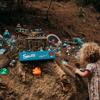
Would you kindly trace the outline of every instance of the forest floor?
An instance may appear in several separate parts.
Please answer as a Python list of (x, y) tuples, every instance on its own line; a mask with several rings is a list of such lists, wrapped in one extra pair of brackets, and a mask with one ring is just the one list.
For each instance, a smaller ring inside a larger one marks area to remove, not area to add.
[[(16, 64), (13, 68), (9, 66), (7, 67), (10, 71), (9, 75), (5, 76), (0, 76), (0, 100), (88, 100), (88, 96), (87, 89), (86, 80), (82, 79), (79, 77), (74, 77), (74, 78), (67, 73), (65, 78), (63, 79), (60, 74), (56, 72), (55, 66), (59, 66), (54, 62), (56, 61), (50, 62), (44, 62), (37, 65), (42, 69), (42, 75), (39, 77), (37, 77), (32, 74), (32, 69), (36, 66), (29, 64), (24, 64), (20, 63), (17, 59)], [(33, 8), (38, 11), (36, 12), (38, 17), (35, 19), (36, 15), (35, 17), (31, 15), (27, 18), (30, 20), (27, 25), (27, 23), (25, 23), (28, 27), (41, 28), (48, 34), (52, 33), (58, 35), (61, 39), (63, 42), (63, 39), (72, 38), (77, 36), (78, 37), (85, 37), (86, 41), (94, 41), (99, 43), (100, 45), (100, 13), (96, 12), (96, 10), (91, 6), (84, 7), (84, 14), (85, 14), (84, 18), (79, 18), (79, 11), (80, 7), (78, 7), (75, 3), (71, 2), (53, 2), (50, 9), (48, 18), (49, 20), (49, 24), (47, 23), (45, 19), (47, 11), (48, 5), (49, 7), (49, 2), (44, 1), (38, 2), (40, 1), (35, 1), (29, 5)], [(66, 55), (67, 56), (62, 56), (61, 59), (66, 58), (67, 58), (69, 62), (71, 65), (75, 66), (75, 65), (77, 61), (73, 57), (74, 53), (73, 53), (69, 56), (65, 54), (65, 50), (62, 50), (62, 55)], [(15, 25), (18, 23), (14, 23), (16, 24), (9, 26), (7, 24), (8, 29), (12, 31), (10, 32), (16, 32), (14, 31)], [(66, 73), (62, 71), (61, 73), (65, 74)], [(25, 76), (25, 78), (22, 77)]]

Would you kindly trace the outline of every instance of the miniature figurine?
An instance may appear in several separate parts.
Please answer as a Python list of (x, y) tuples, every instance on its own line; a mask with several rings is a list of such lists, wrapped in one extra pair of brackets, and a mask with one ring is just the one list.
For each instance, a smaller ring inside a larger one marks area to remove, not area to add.
[(11, 36), (10, 32), (6, 29), (4, 33), (3, 32), (3, 37), (5, 40), (9, 40), (7, 39), (11, 38)]

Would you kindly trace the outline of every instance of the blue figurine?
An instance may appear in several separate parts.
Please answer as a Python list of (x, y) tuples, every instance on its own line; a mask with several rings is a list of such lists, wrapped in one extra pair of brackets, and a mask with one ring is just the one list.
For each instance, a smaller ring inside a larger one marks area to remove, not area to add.
[(77, 45), (81, 45), (80, 46), (84, 43), (82, 39), (77, 37), (78, 38), (73, 38), (73, 43), (74, 41)]
[(12, 37), (11, 36), (11, 35), (7, 29), (6, 29), (4, 33), (3, 34), (3, 38), (6, 40)]

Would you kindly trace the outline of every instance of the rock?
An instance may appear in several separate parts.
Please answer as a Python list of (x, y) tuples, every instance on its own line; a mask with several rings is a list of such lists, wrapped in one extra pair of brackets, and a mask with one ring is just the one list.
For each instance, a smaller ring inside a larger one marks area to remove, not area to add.
[(9, 64), (10, 60), (7, 56), (3, 55), (0, 55), (0, 68), (7, 66)]

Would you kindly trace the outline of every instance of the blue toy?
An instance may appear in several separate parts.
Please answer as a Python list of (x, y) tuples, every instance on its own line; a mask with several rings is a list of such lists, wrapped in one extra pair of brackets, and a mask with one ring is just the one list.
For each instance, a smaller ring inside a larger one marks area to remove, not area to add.
[(78, 45), (82, 45), (84, 43), (82, 39), (77, 37), (78, 38), (73, 38), (73, 42), (74, 42)]
[(36, 52), (31, 51), (27, 51), (19, 52), (19, 61), (39, 61), (50, 60), (54, 60), (55, 58), (55, 52), (52, 50), (47, 51), (49, 50), (47, 50), (43, 50), (45, 51), (34, 51)]
[(3, 37), (4, 39), (8, 39), (12, 36), (11, 35), (8, 30), (5, 30), (4, 34), (3, 32)]

